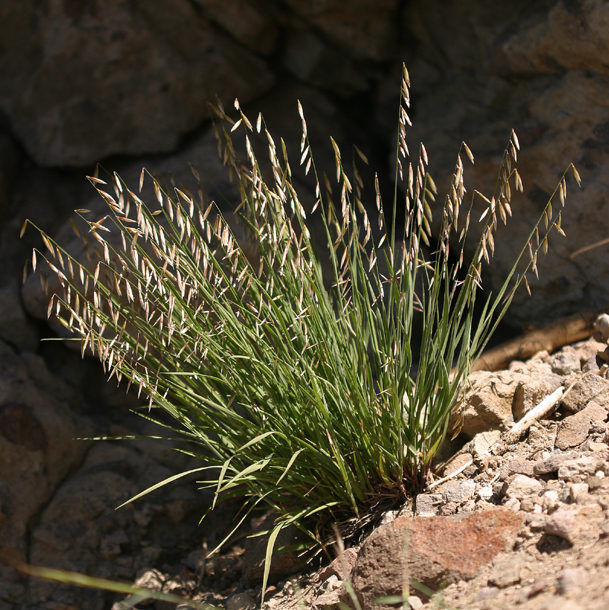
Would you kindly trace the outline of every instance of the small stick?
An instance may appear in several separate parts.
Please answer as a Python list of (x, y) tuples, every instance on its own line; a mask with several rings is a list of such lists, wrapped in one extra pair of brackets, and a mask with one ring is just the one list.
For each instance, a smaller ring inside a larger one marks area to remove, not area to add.
[(514, 442), (519, 439), (522, 434), (536, 421), (546, 416), (556, 409), (557, 404), (563, 396), (565, 387), (561, 386), (545, 398), (535, 407), (531, 410), (507, 432), (505, 440), (508, 442)]
[(604, 312), (606, 308), (592, 310), (553, 322), (531, 331), (522, 336), (489, 350), (482, 354), (473, 366), (472, 371), (483, 370), (493, 371), (505, 369), (514, 360), (524, 360), (545, 349), (549, 354), (561, 347), (589, 337), (594, 333), (594, 322), (599, 314)]
[[(507, 442), (516, 442), (524, 432), (536, 421), (548, 415), (556, 408), (558, 404), (570, 391), (576, 383), (572, 383), (565, 392), (562, 385), (545, 398), (535, 407), (531, 410), (505, 434), (503, 440)], [(428, 485), (428, 489), (430, 490), (444, 482), (457, 476), (469, 466), (473, 464), (475, 460), (471, 459), (452, 473)], [(487, 455), (497, 445), (498, 441), (496, 441), (483, 453), (479, 457)]]
[(428, 485), (428, 489), (430, 490), (444, 482), (451, 479), (455, 477), (462, 472), (469, 466), (473, 464), (473, 458), (472, 460), (468, 460), (465, 464), (450, 474)]

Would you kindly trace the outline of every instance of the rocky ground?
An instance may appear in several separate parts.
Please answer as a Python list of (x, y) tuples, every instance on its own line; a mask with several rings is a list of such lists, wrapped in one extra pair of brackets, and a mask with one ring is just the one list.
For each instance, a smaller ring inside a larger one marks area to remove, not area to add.
[[(454, 420), (462, 426), (460, 435), (446, 449), (429, 488), (390, 514), (364, 539), (350, 542), (343, 557), (328, 566), (319, 558), (307, 565), (293, 553), (275, 557), (263, 608), (330, 608), (340, 600), (350, 603), (345, 583), (350, 583), (364, 609), (372, 609), (377, 597), (401, 594), (406, 577), (438, 593), (431, 601), (414, 585), (410, 590), (410, 608), (435, 608), (441, 602), (451, 608), (507, 608), (583, 610), (605, 609), (609, 600), (609, 381), (605, 378), (607, 341), (591, 338), (549, 355), (544, 351), (525, 362), (512, 362), (506, 371), (473, 373), (461, 413)], [(0, 459), (3, 479), (0, 488), (0, 546), (3, 558), (126, 581), (235, 610), (260, 606), (265, 540), (248, 537), (265, 516), (246, 521), (213, 558), (207, 555), (229, 532), (239, 506), (225, 506), (198, 522), (213, 496), (185, 478), (117, 511), (116, 507), (140, 491), (176, 473), (198, 466), (200, 462), (172, 449), (184, 447), (175, 442), (134, 438), (118, 442), (65, 441), (90, 434), (133, 437), (158, 434), (157, 427), (129, 412), (138, 408), (137, 399), (108, 383), (97, 364), (55, 342), (43, 343), (40, 354), (18, 353), (0, 341)], [(0, 562), (0, 610), (124, 610), (117, 595), (27, 578)], [(545, 397), (560, 395), (556, 408), (515, 438), (512, 431)], [(171, 606), (151, 599), (136, 607), (164, 610)]]
[[(513, 327), (540, 324), (607, 303), (609, 259), (603, 248), (581, 249), (606, 239), (609, 152), (608, 93), (609, 4), (601, 0), (518, 0), (508, 3), (432, 0), (134, 0), (127, 2), (5, 0), (0, 5), (0, 311), (0, 557), (130, 581), (139, 573), (147, 583), (238, 609), (257, 603), (256, 563), (244, 537), (256, 524), (246, 523), (217, 558), (203, 558), (228, 532), (236, 505), (197, 523), (212, 499), (191, 481), (163, 489), (116, 512), (115, 507), (147, 486), (197, 464), (171, 443), (136, 439), (114, 443), (72, 442), (73, 437), (157, 434), (155, 427), (130, 413), (139, 403), (106, 383), (98, 365), (56, 343), (39, 341), (63, 329), (46, 325), (47, 304), (34, 277), (21, 289), (23, 263), (42, 242), (29, 229), (21, 240), (18, 233), (26, 217), (71, 248), (71, 210), (83, 207), (106, 213), (86, 179), (100, 162), (135, 186), (143, 165), (167, 183), (189, 184), (189, 162), (199, 170), (207, 192), (228, 213), (239, 200), (218, 160), (206, 101), (221, 96), (227, 109), (237, 95), (252, 119), (262, 111), (276, 140), (284, 136), (295, 168), (301, 136), (296, 100), (303, 102), (310, 137), (318, 166), (332, 173), (334, 158), (329, 135), (341, 146), (346, 160), (353, 142), (370, 158), (370, 175), (363, 175), (372, 208), (374, 172), (378, 172), (382, 192), (392, 193), (395, 122), (402, 61), (411, 72), (413, 129), (408, 132), (411, 152), (425, 142), (431, 161), (430, 169), (442, 194), (448, 190), (459, 144), (464, 139), (476, 155), (476, 164), (466, 169), (467, 188), (491, 194), (501, 156), (512, 126), (520, 139), (519, 167), (526, 191), (513, 203), (514, 217), (503, 230), (484, 287), (498, 289), (564, 169), (573, 161), (581, 174), (583, 189), (570, 188), (562, 226), (569, 238), (551, 241), (531, 298), (517, 293), (509, 313)], [(471, 513), (480, 529), (487, 513), (510, 530), (504, 545), (455, 546), (462, 569), (464, 547), (475, 561), (465, 573), (447, 566), (445, 575), (428, 584), (454, 606), (544, 606), (593, 608), (602, 603), (604, 533), (601, 529), (606, 468), (604, 380), (597, 372), (596, 352), (606, 347), (590, 341), (493, 373), (476, 373), (464, 411), (462, 434), (446, 452), (457, 456), (437, 473), (440, 478), (465, 465), (465, 469), (407, 504), (387, 531), (412, 531), (436, 521), (467, 530)], [(28, 580), (0, 562), (0, 610), (106, 610), (117, 600), (106, 593)], [(267, 595), (269, 606), (298, 606), (294, 592), (300, 586), (308, 606), (334, 601), (349, 571), (318, 572), (316, 564), (304, 570), (292, 556), (285, 568), (301, 571), (288, 582), (280, 572)], [(512, 443), (507, 430), (545, 396), (580, 379), (551, 414)], [(582, 474), (534, 471), (539, 460), (565, 455), (599, 470)], [(347, 552), (357, 563), (351, 579), (356, 588), (377, 580), (363, 570), (373, 540)], [(566, 538), (551, 523), (564, 514), (574, 533)], [(303, 202), (315, 200), (313, 186), (300, 176)], [(414, 558), (417, 538), (413, 533), (407, 549)], [(513, 582), (503, 582), (496, 573), (512, 574)], [(412, 568), (411, 578), (426, 579)]]
[[(345, 583), (350, 583), (363, 609), (381, 609), (374, 599), (402, 594), (405, 578), (437, 592), (430, 600), (414, 583), (407, 599), (411, 610), (438, 608), (557, 610), (602, 610), (609, 605), (609, 431), (608, 427), (609, 383), (604, 376), (603, 357), (607, 344), (591, 339), (564, 348), (552, 356), (542, 352), (526, 362), (512, 362), (508, 371), (474, 373), (463, 413), (463, 431), (457, 442), (468, 440), (442, 467), (426, 492), (418, 495), (400, 509), (386, 514), (381, 524), (359, 544), (351, 547), (333, 562), (318, 569), (304, 568), (287, 553), (275, 560), (271, 586), (267, 589), (263, 609), (306, 608), (329, 610), (341, 601), (352, 605)], [(264, 542), (253, 543), (242, 538), (231, 543), (222, 555), (206, 559), (206, 549), (194, 550), (162, 568), (154, 560), (140, 570), (136, 583), (235, 610), (253, 609), (261, 603), (260, 574)], [(514, 438), (509, 429), (547, 395), (562, 387), (565, 391), (550, 415), (533, 423), (520, 438)], [(166, 609), (166, 602), (154, 602), (154, 610)], [(301, 569), (288, 579), (284, 574)]]

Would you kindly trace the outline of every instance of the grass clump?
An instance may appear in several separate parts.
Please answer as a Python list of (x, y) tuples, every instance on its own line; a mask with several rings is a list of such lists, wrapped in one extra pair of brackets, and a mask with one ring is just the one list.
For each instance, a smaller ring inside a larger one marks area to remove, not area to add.
[[(254, 127), (235, 101), (236, 123), (219, 106), (214, 109), (221, 156), (239, 188), (241, 203), (238, 211), (258, 254), (248, 258), (214, 203), (179, 188), (167, 193), (155, 178), (143, 171), (140, 182), (152, 180), (157, 202), (145, 202), (114, 174), (109, 185), (97, 176), (89, 178), (110, 209), (102, 219), (88, 220), (86, 211), (79, 212), (90, 232), (81, 235), (100, 259), (90, 270), (42, 232), (46, 252), (34, 250), (32, 265), (42, 256), (62, 283), (63, 294), (52, 294), (48, 310), (81, 338), (82, 348), (98, 355), (110, 378), (125, 379), (149, 397), (149, 409), (161, 409), (175, 418), (175, 430), (200, 447), (202, 484), (215, 488), (218, 497), (245, 497), (250, 509), (261, 503), (274, 509), (278, 516), (270, 537), (269, 556), (279, 529), (293, 523), (307, 535), (310, 544), (324, 541), (324, 524), (339, 523), (344, 534), (356, 530), (377, 511), (403, 500), (409, 491), (424, 484), (434, 456), (447, 435), (449, 415), (459, 405), (469, 372), (509, 306), (515, 290), (536, 267), (538, 252), (547, 250), (548, 234), (554, 229), (561, 233), (561, 213), (553, 214), (553, 198), (564, 204), (566, 185), (564, 174), (501, 290), (484, 298), (480, 317), (473, 316), (484, 265), (494, 253), (495, 230), (511, 216), (511, 190), (523, 190), (515, 165), (519, 143), (513, 131), (500, 166), (494, 196), (489, 199), (476, 191), (466, 204), (462, 155), (474, 160), (465, 142), (461, 146), (449, 193), (442, 204), (437, 244), (428, 256), (424, 246), (432, 241), (431, 220), (436, 191), (423, 145), (415, 162), (409, 162), (405, 136), (408, 124), (409, 82), (405, 67), (401, 88), (394, 196), (387, 219), (377, 179), (375, 196), (379, 229), (375, 230), (361, 199), (363, 185), (355, 163), (348, 174), (336, 142), (332, 183), (318, 172), (308, 142), (304, 112), (299, 108), (303, 129), (300, 164), (316, 178), (316, 201), (312, 212), (322, 215), (332, 274), (327, 288), (307, 224), (307, 214), (293, 185), (285, 143), (276, 144), (259, 117)], [(463, 261), (474, 196), (486, 201), (481, 236), (469, 265)], [(266, 180), (247, 133), (267, 133), (271, 175)], [(421, 311), (424, 333), (417, 363), (412, 352), (414, 312)], [(230, 135), (238, 129), (245, 130), (247, 161), (239, 161)], [(403, 206), (404, 225), (398, 228), (399, 206)], [(451, 241), (459, 246), (453, 263)], [(404, 183), (405, 198), (399, 195), (398, 183)]]

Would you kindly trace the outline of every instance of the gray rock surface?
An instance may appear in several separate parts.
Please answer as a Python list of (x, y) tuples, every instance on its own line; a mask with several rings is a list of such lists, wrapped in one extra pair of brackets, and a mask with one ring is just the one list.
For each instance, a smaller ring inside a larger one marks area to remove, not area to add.
[(298, 15), (311, 24), (326, 37), (348, 50), (355, 58), (380, 60), (390, 58), (396, 50), (397, 36), (394, 26), (398, 11), (398, 0), (356, 0), (346, 3), (340, 0), (314, 0), (304, 3), (297, 0), (286, 0), (286, 4)]
[[(521, 146), (519, 157), (525, 195), (512, 199), (513, 218), (497, 232), (494, 261), (482, 274), (494, 288), (500, 287), (539, 213), (556, 186), (557, 179), (572, 161), (578, 167), (584, 184), (581, 190), (569, 180), (569, 203), (562, 216), (562, 227), (569, 238), (551, 238), (549, 254), (539, 264), (540, 281), (531, 281), (532, 298), (524, 291), (516, 293), (510, 314), (513, 323), (543, 323), (567, 315), (579, 308), (603, 307), (608, 298), (606, 250), (598, 249), (570, 258), (575, 251), (609, 236), (609, 220), (598, 215), (609, 190), (603, 177), (607, 170), (607, 116), (609, 83), (607, 67), (599, 67), (599, 60), (608, 44), (605, 25), (609, 12), (603, 0), (573, 3), (560, 1), (530, 3), (525, 1), (491, 5), (462, 0), (448, 5), (438, 0), (409, 3), (404, 22), (419, 42), (416, 61), (411, 66), (411, 79), (420, 98), (410, 148), (416, 150), (419, 139), (425, 143), (431, 162), (430, 168), (441, 193), (448, 188), (458, 145), (464, 139), (476, 156), (476, 165), (465, 168), (465, 186), (492, 196), (496, 172), (490, 164), (499, 162), (512, 126), (517, 132)], [(483, 200), (477, 200), (472, 217), (480, 217)]]
[(581, 378), (577, 379), (571, 389), (562, 400), (562, 404), (564, 408), (572, 412), (577, 412), (582, 410), (592, 400), (602, 405), (607, 404), (609, 400), (609, 382), (593, 372), (589, 372), (584, 374)]
[(0, 339), (15, 347), (19, 351), (33, 352), (37, 349), (39, 338), (39, 332), (32, 320), (28, 319), (24, 311), (20, 296), (20, 289), (16, 283), (13, 283), (0, 288)]
[[(27, 363), (7, 345), (0, 340), (0, 547), (7, 556), (22, 561), (28, 557), (27, 534), (63, 479), (79, 465), (87, 450), (89, 443), (73, 440), (80, 435), (85, 436), (92, 431), (90, 423), (73, 412), (67, 402), (69, 392), (52, 395), (48, 391), (48, 387), (40, 386), (31, 374)], [(0, 569), (0, 597), (18, 602), (24, 601), (25, 590), (23, 582), (12, 570), (3, 565)], [(46, 366), (39, 357), (36, 365), (40, 372)]]
[(52, 0), (45, 10), (35, 2), (27, 0), (19, 3), (4, 3), (0, 13), (0, 39), (5, 50), (0, 61), (0, 106), (9, 118), (14, 131), (29, 153), (39, 164), (51, 166), (80, 166), (93, 163), (113, 154), (140, 154), (174, 151), (182, 135), (196, 127), (208, 115), (207, 102), (218, 96), (230, 104), (235, 96), (245, 102), (268, 90), (275, 80), (265, 63), (209, 22), (186, 0), (131, 2), (113, 2), (103, 6), (92, 3), (69, 3)]

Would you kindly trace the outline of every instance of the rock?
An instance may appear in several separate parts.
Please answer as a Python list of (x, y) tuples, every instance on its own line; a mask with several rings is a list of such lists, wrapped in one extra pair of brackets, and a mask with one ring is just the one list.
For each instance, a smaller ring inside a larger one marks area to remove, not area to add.
[(0, 288), (0, 339), (15, 347), (20, 352), (32, 352), (36, 351), (39, 340), (39, 334), (38, 330), (32, 322), (25, 314), (20, 297), (20, 291), (16, 284), (12, 283), (10, 285)]
[(482, 487), (478, 490), (476, 495), (481, 499), (488, 502), (493, 497), (494, 493), (492, 486), (488, 485), (489, 486), (484, 486)]
[(332, 588), (325, 591), (318, 597), (315, 600), (312, 607), (313, 610), (335, 610), (342, 603), (346, 603), (350, 600), (349, 595), (345, 586), (344, 583), (342, 583), (336, 588)]
[(555, 445), (558, 449), (565, 450), (579, 445), (587, 439), (591, 424), (595, 421), (604, 421), (607, 417), (608, 413), (605, 407), (594, 401), (590, 401), (585, 408), (573, 415), (567, 417), (559, 423)]
[(606, 343), (609, 339), (609, 315), (605, 313), (598, 316), (594, 323), (595, 332), (596, 331), (601, 342)]
[(415, 515), (421, 517), (429, 517), (437, 514), (438, 507), (443, 501), (443, 494), (417, 494), (415, 502)]
[(314, 0), (304, 3), (299, 0), (286, 0), (286, 4), (298, 15), (310, 23), (327, 38), (346, 49), (355, 59), (366, 59), (381, 60), (391, 58), (397, 41), (395, 26), (399, 4), (397, 0), (356, 0), (346, 3), (340, 0)]
[(574, 452), (570, 452), (568, 453), (555, 453), (547, 458), (535, 462), (533, 470), (535, 475), (541, 475), (553, 473), (558, 471), (560, 465), (575, 458), (578, 454)]
[(597, 504), (591, 504), (580, 508), (559, 510), (546, 517), (544, 529), (545, 533), (557, 536), (567, 541), (572, 545), (589, 543), (598, 539), (601, 533), (601, 526), (605, 518), (602, 508)]
[(521, 500), (526, 497), (537, 493), (542, 490), (543, 486), (540, 482), (536, 480), (521, 474), (517, 474), (511, 481), (504, 484), (504, 489), (503, 493), (509, 498), (514, 498)]
[(3, 220), (13, 212), (11, 202), (11, 194), (13, 187), (18, 175), (18, 171), (23, 160), (23, 153), (17, 146), (13, 138), (0, 127), (0, 220)]
[(575, 384), (562, 400), (562, 406), (569, 411), (574, 413), (580, 411), (592, 400), (602, 405), (609, 404), (609, 381), (602, 378), (592, 372), (588, 372), (583, 375)]
[[(568, 346), (548, 358), (547, 362), (551, 365), (553, 373), (560, 376), (567, 376), (573, 373), (581, 371), (582, 362), (581, 362), (580, 353), (575, 349)], [(559, 383), (556, 387), (561, 384)]]
[(247, 591), (243, 591), (235, 594), (229, 597), (226, 602), (226, 610), (254, 610), (256, 607), (256, 603), (254, 598), (252, 594)]
[(597, 354), (600, 352), (604, 352), (607, 348), (607, 344), (597, 341), (592, 337), (589, 339), (572, 345), (579, 355), (583, 373), (584, 372), (598, 370), (599, 366), (597, 362)]
[[(264, 572), (267, 547), (269, 535), (265, 535), (246, 539), (242, 571), (242, 580), (246, 587), (257, 585), (262, 583)], [(301, 570), (306, 564), (306, 560), (295, 551), (274, 553), (271, 562), (268, 583), (273, 584), (285, 577)], [(289, 526), (282, 529), (275, 541), (275, 548), (296, 544), (299, 538), (298, 532), (294, 526)], [(274, 525), (275, 515), (271, 514), (264, 519), (256, 531), (265, 531), (271, 529)]]
[(480, 567), (488, 563), (500, 552), (510, 547), (523, 520), (523, 516), (501, 509), (496, 509), (447, 517), (436, 516), (430, 517), (399, 518), (390, 524), (377, 529), (366, 539), (360, 551), (352, 576), (353, 587), (364, 610), (379, 608), (372, 600), (382, 596), (401, 595), (405, 568), (410, 579), (436, 590), (450, 583), (472, 578)]
[(41, 165), (62, 166), (80, 166), (94, 163), (112, 154), (137, 154), (173, 151), (182, 135), (199, 125), (208, 115), (207, 103), (217, 95), (228, 103), (238, 96), (243, 104), (268, 90), (275, 80), (265, 63), (213, 26), (187, 0), (173, 0), (170, 4), (153, 0), (111, 4), (100, 10), (93, 5), (52, 1), (46, 11), (30, 0), (20, 3), (17, 11), (6, 5), (0, 14), (4, 52), (0, 64), (0, 106), (9, 118), (14, 132), (31, 156)]
[[(0, 341), (0, 473), (0, 546), (5, 554), (16, 560), (25, 561), (30, 531), (44, 506), (52, 498), (61, 482), (81, 461), (89, 446), (87, 442), (72, 440), (79, 436), (87, 436), (91, 430), (90, 422), (74, 413), (69, 406), (48, 387), (40, 386), (30, 375), (26, 362), (14, 353), (12, 349)], [(9, 567), (1, 566), (0, 571), (0, 598), (8, 598), (16, 602), (23, 601), (23, 583)], [(39, 366), (45, 368), (44, 362), (40, 361)]]
[(442, 472), (442, 476), (449, 476), (457, 471), (462, 468), (474, 462), (472, 454), (468, 453), (460, 453), (450, 459), (449, 463), (445, 466)]
[(583, 494), (587, 494), (589, 489), (588, 483), (575, 483), (571, 485), (570, 492), (570, 498), (572, 502), (576, 502), (578, 497)]
[(411, 596), (408, 596), (406, 601), (407, 601), (409, 605), (411, 610), (421, 610), (422, 606), (424, 605), (422, 601), (419, 597), (413, 595), (409, 595)]
[(540, 610), (584, 610), (580, 605), (573, 601), (564, 599), (559, 597), (553, 597), (542, 604)]
[[(597, 249), (569, 258), (583, 244), (593, 244), (607, 237), (609, 224), (599, 212), (609, 190), (602, 177), (606, 171), (605, 132), (609, 86), (606, 68), (592, 69), (599, 61), (594, 44), (604, 49), (609, 44), (604, 25), (608, 8), (599, 0), (579, 4), (576, 15), (568, 2), (551, 2), (530, 12), (505, 5), (489, 7), (466, 1), (446, 5), (440, 0), (410, 2), (404, 14), (404, 25), (418, 41), (418, 55), (442, 74), (431, 87), (426, 81), (419, 93), (416, 121), (409, 134), (411, 151), (424, 141), (440, 192), (446, 192), (454, 166), (454, 152), (463, 138), (474, 153), (484, 151), (484, 163), (478, 154), (475, 167), (465, 167), (465, 182), (490, 197), (493, 193), (497, 164), (507, 143), (509, 126), (514, 125), (522, 146), (519, 155), (524, 194), (512, 199), (513, 218), (497, 234), (494, 260), (483, 275), (486, 289), (499, 290), (555, 186), (553, 176), (559, 176), (573, 160), (582, 170), (586, 193), (570, 188), (568, 205), (579, 212), (562, 225), (569, 240), (550, 240), (550, 256), (538, 265), (540, 280), (531, 285), (532, 298), (524, 290), (516, 292), (510, 308), (510, 321), (517, 324), (543, 324), (552, 319), (607, 304), (609, 288), (603, 280), (609, 270), (609, 261), (601, 262)], [(482, 228), (471, 226), (466, 258), (472, 253)], [(483, 202), (475, 202), (472, 218), (482, 212)], [(439, 221), (440, 201), (434, 209), (434, 218)], [(591, 32), (591, 37), (575, 35), (575, 31)], [(412, 70), (411, 79), (415, 84), (420, 75)], [(553, 25), (557, 14), (560, 26)], [(457, 108), (454, 99), (463, 100)], [(541, 31), (548, 36), (540, 40)]]
[(561, 463), (558, 469), (558, 479), (568, 481), (573, 480), (584, 475), (594, 475), (598, 470), (603, 468), (605, 465), (602, 458), (594, 456), (582, 456), (575, 459), (568, 460)]
[[(512, 406), (514, 421), (518, 421), (545, 398), (552, 393), (563, 384), (563, 379), (559, 375), (547, 374), (542, 377), (535, 377), (519, 382), (515, 391)], [(579, 358), (574, 356), (577, 361), (577, 368), (580, 369)]]
[(308, 30), (296, 30), (288, 36), (284, 64), (289, 71), (300, 80), (321, 89), (329, 91), (345, 97), (364, 91), (368, 88), (368, 81), (355, 67), (350, 56), (343, 50), (330, 46), (319, 36), (315, 32)]
[(513, 423), (512, 404), (517, 385), (521, 382), (526, 382), (527, 377), (519, 373), (504, 371), (497, 372), (477, 371), (469, 375), (470, 388), (467, 392), (461, 410), (450, 419), (452, 427), (462, 418), (462, 427), (461, 432), (467, 437), (471, 439), (478, 433), (495, 429), (504, 430)]
[(134, 582), (135, 587), (140, 587), (156, 591), (162, 591), (164, 583), (169, 579), (169, 575), (163, 573), (156, 569), (143, 569), (137, 572)]
[(469, 444), (470, 449), (476, 458), (480, 458), (487, 454), (497, 443), (501, 437), (501, 432), (498, 430), (488, 430), (490, 431), (481, 432), (475, 435), (475, 436)]
[(509, 372), (522, 373), (530, 378), (535, 377), (539, 377), (552, 376), (553, 374), (551, 365), (545, 361), (549, 356), (548, 351), (544, 349), (536, 353), (525, 362), (522, 362), (517, 360), (513, 361), (509, 364), (508, 368)]
[(534, 462), (520, 457), (515, 457), (510, 459), (507, 463), (506, 472), (507, 476), (510, 476), (514, 474), (526, 475), (528, 477), (532, 477), (534, 474)]
[(495, 564), (489, 576), (489, 582), (499, 588), (504, 588), (511, 585), (517, 584), (521, 580), (520, 573), (524, 563), (523, 557), (519, 555), (512, 555)]
[(339, 580), (343, 581), (349, 579), (354, 565), (357, 558), (357, 552), (354, 548), (349, 548), (337, 557), (327, 566), (320, 571), (319, 576), (322, 581), (327, 580), (330, 576), (335, 575)]
[(279, 31), (276, 21), (264, 10), (264, 6), (250, 0), (195, 0), (196, 4), (202, 9), (211, 22), (218, 25), (229, 33), (233, 38), (256, 54), (267, 56), (273, 51)]
[(577, 531), (575, 516), (575, 511), (571, 510), (559, 510), (551, 515), (546, 519), (544, 529), (545, 533), (557, 536), (572, 544), (574, 543)]
[(492, 598), (496, 596), (499, 591), (497, 587), (490, 586), (486, 586), (481, 588), (473, 599), (474, 603), (477, 602), (487, 600)]
[[(206, 129), (195, 138), (180, 153), (169, 157), (144, 157), (135, 162), (121, 163), (115, 169), (124, 181), (133, 189), (137, 190), (141, 170), (143, 166), (159, 180), (162, 186), (172, 190), (171, 178), (179, 188), (185, 188), (192, 192), (197, 192), (197, 185), (190, 169), (189, 162), (198, 172), (207, 197), (216, 201), (234, 233), (248, 252), (244, 227), (232, 213), (240, 202), (240, 196), (217, 152), (217, 142), (212, 129)], [(257, 106), (269, 119), (268, 128), (276, 136), (283, 135), (293, 162), (299, 150), (301, 134), (301, 126), (298, 119), (297, 99), (301, 100), (305, 112), (310, 112), (316, 119), (309, 128), (309, 136), (314, 147), (317, 143), (315, 154), (317, 161), (328, 166), (334, 163), (334, 154), (325, 135), (331, 131), (335, 134), (337, 143), (341, 144), (346, 141), (346, 134), (334, 126), (338, 120), (337, 111), (327, 97), (308, 87), (298, 85), (277, 90), (272, 97), (260, 100)], [(99, 260), (95, 253), (90, 260), (82, 242), (74, 233), (70, 220), (66, 220), (59, 228), (49, 234), (77, 260), (91, 272)], [(41, 290), (39, 274), (30, 274), (21, 291), (24, 308), (32, 317), (47, 320), (48, 299)], [(257, 151), (263, 171), (269, 166), (266, 138), (250, 136), (254, 147)], [(90, 199), (83, 205), (101, 218), (107, 211), (107, 205), (92, 189)], [(303, 205), (314, 204), (314, 186), (304, 182), (299, 185), (299, 192)], [(310, 229), (314, 240), (325, 234), (319, 213), (311, 217)], [(142, 198), (149, 202), (155, 201), (151, 179), (146, 179), (144, 185)], [(49, 277), (49, 294), (63, 292), (59, 280), (52, 273)], [(68, 336), (66, 329), (52, 317), (50, 323), (55, 333), (63, 337)], [(107, 239), (121, 249), (120, 236), (115, 232), (105, 234)], [(242, 144), (241, 136), (238, 132), (233, 135), (237, 151)], [(80, 351), (78, 342), (71, 342), (70, 347)], [(289, 110), (293, 110), (293, 116), (286, 115)], [(77, 216), (73, 215), (72, 219), (79, 223)]]
[[(211, 521), (200, 528), (198, 524), (202, 513), (211, 500), (211, 493), (197, 491), (196, 486), (185, 484), (156, 491), (137, 503), (129, 504), (119, 510), (115, 508), (143, 490), (192, 465), (196, 460), (176, 455), (156, 440), (142, 440), (117, 443), (95, 443), (90, 449), (82, 466), (58, 487), (50, 502), (45, 506), (31, 530), (29, 558), (33, 564), (88, 573), (94, 572), (96, 576), (115, 579), (132, 579), (139, 566), (135, 556), (141, 549), (145, 553), (150, 547), (158, 547), (148, 558), (157, 562), (180, 546), (200, 546), (202, 537), (210, 538), (214, 527), (218, 527), (218, 517), (209, 514)], [(54, 603), (63, 589), (56, 583), (36, 580), (29, 584), (26, 601), (30, 604)], [(75, 589), (70, 593), (74, 607), (101, 609), (107, 606), (104, 592), (89, 600), (87, 590)], [(148, 565), (139, 576), (157, 581), (161, 576)], [(147, 505), (151, 514), (150, 519), (136, 518), (136, 513)], [(156, 427), (143, 421), (139, 432), (152, 434)], [(213, 535), (223, 536), (223, 529)], [(142, 544), (145, 537), (148, 545)]]
[(460, 504), (474, 497), (476, 486), (475, 480), (467, 480), (459, 484), (446, 490), (443, 494), (444, 500), (447, 504), (453, 502), (457, 504)]

